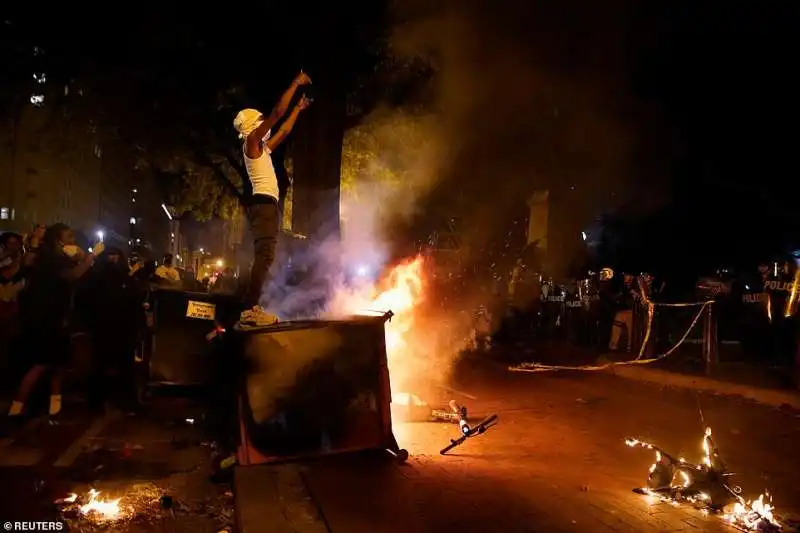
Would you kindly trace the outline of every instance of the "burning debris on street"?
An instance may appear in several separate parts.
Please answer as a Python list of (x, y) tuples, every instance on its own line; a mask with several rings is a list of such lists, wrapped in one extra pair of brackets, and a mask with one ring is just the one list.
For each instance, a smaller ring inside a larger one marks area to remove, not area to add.
[(703, 437), (702, 446), (704, 455), (700, 464), (689, 463), (683, 458), (676, 458), (655, 445), (633, 438), (626, 439), (626, 444), (631, 447), (639, 447), (651, 450), (656, 454), (656, 460), (649, 472), (647, 487), (636, 489), (637, 493), (648, 495), (673, 504), (689, 503), (705, 511), (721, 513), (725, 520), (743, 531), (779, 531), (782, 527), (774, 515), (770, 496), (766, 492), (753, 501), (741, 496), (742, 489), (737, 486), (731, 486), (728, 481), (731, 476), (721, 458), (712, 436), (711, 428), (707, 428)]
[(200, 501), (183, 502), (177, 500), (168, 494), (164, 488), (152, 483), (136, 483), (126, 487), (123, 494), (116, 490), (109, 490), (115, 496), (109, 496), (105, 489), (101, 491), (94, 488), (69, 494), (54, 502), (71, 531), (115, 531), (124, 529), (133, 524), (147, 524), (160, 529), (166, 526), (163, 520), (173, 520), (180, 517), (195, 516), (199, 513), (213, 518), (218, 525), (226, 525), (231, 522), (229, 508), (232, 503), (232, 495), (228, 492), (220, 495), (220, 500), (216, 502)]
[(63, 514), (67, 519), (82, 519), (94, 523), (112, 522), (130, 517), (135, 510), (130, 505), (120, 506), (121, 498), (111, 499), (101, 498), (101, 492), (92, 488), (83, 497), (73, 492), (62, 499), (56, 500), (56, 504), (60, 506)]

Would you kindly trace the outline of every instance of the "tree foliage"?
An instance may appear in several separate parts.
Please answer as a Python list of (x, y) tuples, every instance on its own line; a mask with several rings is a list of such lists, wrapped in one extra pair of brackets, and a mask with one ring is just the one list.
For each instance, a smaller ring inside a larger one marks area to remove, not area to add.
[[(237, 203), (245, 192), (245, 173), (241, 159), (240, 145), (231, 124), (238, 89), (222, 86), (227, 80), (196, 80), (192, 94), (175, 89), (183, 84), (189, 83), (185, 73), (176, 68), (171, 70), (171, 75), (140, 76), (134, 83), (138, 91), (150, 94), (144, 107), (110, 114), (121, 118), (120, 127), (136, 152), (138, 170), (150, 173), (156, 180), (166, 200), (180, 216), (188, 214), (201, 221), (216, 217), (228, 219), (236, 213)], [(124, 102), (118, 95), (113, 104), (118, 106)], [(119, 84), (121, 80), (118, 76), (112, 83)]]
[[(244, 50), (263, 50), (267, 33), (271, 39), (298, 38), (290, 23), (242, 35), (240, 9), (222, 9), (212, 15), (193, 17), (189, 25), (183, 10), (162, 12), (158, 18), (132, 15), (112, 30), (70, 18), (70, 25), (44, 23), (34, 14), (17, 28), (21, 37), (3, 44), (5, 48), (30, 47), (39, 42), (58, 55), (59, 79), (68, 80), (92, 106), (91, 121), (102, 141), (120, 142), (129, 150), (137, 171), (156, 180), (166, 200), (180, 214), (190, 215), (199, 220), (232, 216), (246, 184), (239, 141), (231, 125), (236, 111), (244, 107), (270, 108), (301, 65), (312, 64), (310, 48), (318, 45), (301, 43), (264, 62), (263, 69), (243, 69), (240, 57)], [(377, 177), (397, 165), (387, 163), (379, 145), (384, 136), (380, 126), (366, 119), (380, 103), (394, 104), (405, 99), (426, 72), (423, 65), (394, 57), (386, 39), (386, 28), (378, 4), (367, 9), (347, 5), (343, 19), (354, 30), (339, 32), (347, 36), (352, 69), (347, 73), (349, 133), (345, 142), (344, 185), (346, 189), (365, 176)], [(283, 150), (273, 156), (285, 195), (288, 191)], [(281, 17), (270, 16), (264, 20), (278, 20), (299, 16), (281, 11)], [(30, 77), (28, 63), (19, 72)], [(15, 95), (20, 103), (31, 94)], [(276, 6), (269, 6), (270, 15), (275, 15)]]
[(426, 117), (410, 112), (385, 109), (345, 132), (342, 158), (341, 181), (342, 194), (357, 198), (360, 185), (368, 183), (378, 183), (384, 186), (397, 187), (410, 181), (409, 173), (413, 171), (416, 156), (420, 148), (424, 146), (429, 131)]

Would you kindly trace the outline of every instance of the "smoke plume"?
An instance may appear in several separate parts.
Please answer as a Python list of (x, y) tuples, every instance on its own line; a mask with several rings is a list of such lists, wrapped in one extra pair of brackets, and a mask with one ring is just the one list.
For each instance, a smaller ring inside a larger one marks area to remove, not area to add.
[(625, 200), (634, 145), (628, 114), (627, 62), (628, 21), (621, 10), (607, 4), (567, 5), (539, 2), (515, 2), (511, 0), (462, 2), (450, 1), (399, 0), (395, 5), (397, 24), (392, 43), (399, 54), (431, 57), (437, 71), (435, 88), (441, 137), (446, 139), (452, 158), (437, 180), (438, 184), (418, 208), (425, 211), (444, 210), (461, 221), (461, 226), (470, 229), (463, 236), (466, 248), (481, 256), (488, 242), (500, 235), (510, 213), (537, 189), (548, 189), (561, 195), (557, 209), (570, 213), (570, 222), (549, 228), (551, 241), (558, 238), (577, 239), (579, 235), (558, 235), (580, 226), (598, 210)]
[[(283, 318), (351, 314), (357, 310), (352, 306), (357, 292), (359, 300), (368, 298), (374, 282), (380, 277), (390, 260), (397, 255), (393, 245), (393, 228), (414, 216), (419, 198), (433, 188), (444, 147), (437, 130), (438, 123), (433, 116), (381, 107), (346, 134), (342, 166), (343, 178), (340, 204), (341, 234), (314, 243), (299, 241), (285, 246), (273, 279), (265, 298), (274, 312)], [(346, 305), (341, 295), (346, 293), (352, 296)], [(291, 269), (281, 268), (290, 259)], [(318, 232), (324, 235), (332, 233), (323, 231)]]
[[(346, 136), (343, 165), (352, 175), (345, 173), (341, 204), (343, 239), (321, 243), (294, 257), (295, 270), (307, 273), (306, 280), (286, 291), (287, 280), (276, 279), (269, 300), (277, 313), (295, 317), (301, 310), (340, 316), (368, 307), (375, 296), (375, 281), (396, 259), (399, 237), (419, 237), (439, 228), (426, 227), (419, 221), (458, 219), (459, 261), (437, 264), (434, 275), (426, 274), (425, 298), (408, 311), (415, 316), (403, 351), (405, 376), (445, 374), (471, 328), (474, 306), (487, 302), (487, 292), (479, 282), (457, 285), (457, 298), (442, 288), (442, 280), (451, 280), (485, 259), (488, 243), (506, 234), (510, 215), (537, 189), (559, 190), (568, 194), (559, 208), (574, 219), (566, 228), (582, 224), (592, 209), (624, 197), (634, 145), (630, 125), (621, 106), (626, 89), (621, 67), (625, 60), (624, 21), (602, 6), (572, 10), (548, 4), (547, 9), (510, 0), (463, 2), (450, 1), (400, 0), (395, 5), (396, 26), (391, 41), (393, 52), (403, 58), (429, 58), (435, 71), (431, 112), (423, 116), (401, 110), (379, 109)], [(568, 230), (551, 226), (550, 234)]]

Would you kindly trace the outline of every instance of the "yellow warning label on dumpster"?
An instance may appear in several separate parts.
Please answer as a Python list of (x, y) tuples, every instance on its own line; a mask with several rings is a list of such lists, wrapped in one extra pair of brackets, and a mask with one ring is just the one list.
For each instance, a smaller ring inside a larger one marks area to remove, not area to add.
[(187, 306), (186, 317), (191, 318), (209, 320), (215, 320), (215, 305), (211, 303), (194, 301), (189, 301)]

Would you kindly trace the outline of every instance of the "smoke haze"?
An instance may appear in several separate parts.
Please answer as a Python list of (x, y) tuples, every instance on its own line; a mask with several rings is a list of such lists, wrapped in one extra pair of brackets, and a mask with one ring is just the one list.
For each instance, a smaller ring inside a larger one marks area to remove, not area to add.
[[(368, 307), (375, 294), (370, 277), (389, 267), (398, 234), (426, 234), (417, 225), (431, 216), (459, 219), (461, 251), (466, 255), (460, 269), (485, 259), (485, 248), (498, 234), (504, 235), (509, 215), (537, 189), (568, 191), (567, 203), (559, 207), (582, 224), (593, 208), (624, 200), (636, 145), (630, 110), (620, 106), (627, 94), (624, 72), (627, 20), (605, 6), (576, 9), (550, 6), (546, 9), (507, 0), (464, 2), (447, 1), (399, 0), (394, 7), (397, 23), (391, 38), (392, 50), (401, 57), (430, 59), (434, 67), (432, 115), (421, 116), (400, 110), (380, 109), (367, 118), (345, 141), (344, 166), (357, 169), (352, 183), (342, 192), (343, 239), (319, 244), (295, 260), (316, 272), (300, 285), (270, 296), (270, 307), (286, 317), (308, 308), (329, 316), (342, 316)], [(412, 327), (413, 342), (406, 347), (404, 376), (444, 374), (471, 330), (472, 309), (487, 298), (478, 285), (463, 286), (457, 304), (440, 306), (430, 297), (414, 311), (416, 324), (437, 324), (437, 328)], [(273, 291), (280, 292), (285, 280), (275, 280)], [(438, 272), (437, 279), (448, 278), (447, 273)], [(354, 268), (364, 274), (353, 279)]]
[(569, 204), (560, 207), (572, 211), (575, 217), (590, 217), (590, 206), (607, 208), (624, 199), (632, 168), (635, 137), (629, 115), (635, 111), (627, 108), (628, 82), (624, 75), (630, 59), (626, 49), (630, 37), (629, 24), (618, 4), (581, 6), (505, 0), (462, 2), (449, 1), (399, 0), (395, 6), (397, 25), (392, 42), (398, 54), (430, 56), (437, 69), (435, 90), (441, 137), (446, 139), (452, 158), (418, 210), (445, 210), (462, 220), (462, 226), (470, 228), (466, 248), (479, 252), (497, 232), (497, 226), (508, 222), (504, 214), (539, 188), (570, 190)]

